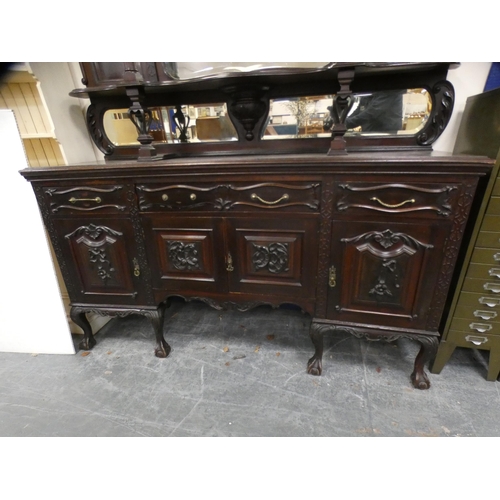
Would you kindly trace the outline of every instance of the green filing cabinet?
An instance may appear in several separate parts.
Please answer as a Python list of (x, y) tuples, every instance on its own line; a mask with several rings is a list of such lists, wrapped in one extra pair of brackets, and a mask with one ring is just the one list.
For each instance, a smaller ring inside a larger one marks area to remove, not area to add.
[(500, 152), (500, 88), (468, 98), (455, 146), (454, 153), (476, 154), (497, 158), (480, 207), (450, 308), (437, 354), (431, 369), (431, 373), (440, 373), (457, 346), (490, 351), (487, 380), (493, 381), (498, 378), (500, 371)]

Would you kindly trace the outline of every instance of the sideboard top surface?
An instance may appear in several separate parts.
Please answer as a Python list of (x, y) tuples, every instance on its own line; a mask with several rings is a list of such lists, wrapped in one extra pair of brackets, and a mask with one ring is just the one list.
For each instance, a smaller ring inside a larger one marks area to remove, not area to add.
[(423, 173), (429, 171), (447, 173), (463, 173), (472, 172), (484, 175), (489, 173), (494, 163), (492, 159), (480, 156), (457, 155), (435, 152), (393, 153), (360, 153), (331, 157), (323, 154), (285, 155), (204, 156), (200, 157), (181, 157), (151, 162), (125, 161), (118, 161), (111, 163), (97, 163), (45, 168), (28, 168), (21, 171), (21, 175), (31, 182), (48, 180), (116, 178), (185, 175), (200, 175), (249, 174), (263, 176), (273, 174), (334, 174), (359, 172), (370, 173)]

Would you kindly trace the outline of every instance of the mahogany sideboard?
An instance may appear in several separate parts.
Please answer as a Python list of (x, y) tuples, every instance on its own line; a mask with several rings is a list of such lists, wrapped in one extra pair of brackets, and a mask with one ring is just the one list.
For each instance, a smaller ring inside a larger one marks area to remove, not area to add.
[(307, 371), (314, 376), (322, 373), (323, 334), (328, 331), (344, 330), (359, 338), (392, 341), (403, 336), (421, 343), (411, 377), (414, 387), (424, 390), (430, 386), (423, 366), (435, 356), (439, 338), (439, 327), (464, 233), (479, 181), (487, 178), (493, 162), (488, 158), (405, 151), (388, 153), (357, 153), (333, 156), (323, 154), (236, 155), (169, 158), (156, 161), (117, 161), (96, 165), (26, 169), (20, 173), (31, 182), (71, 300), (71, 317), (85, 332), (80, 348), (91, 349), (96, 343), (85, 314), (89, 312), (122, 316), (138, 312), (150, 318), (156, 335), (156, 357), (168, 357), (170, 348), (163, 335), (164, 310), (169, 298), (177, 295), (187, 300), (201, 300), (215, 308), (233, 307), (243, 312), (261, 304), (293, 303), (312, 316), (310, 335), (316, 352), (307, 363)]

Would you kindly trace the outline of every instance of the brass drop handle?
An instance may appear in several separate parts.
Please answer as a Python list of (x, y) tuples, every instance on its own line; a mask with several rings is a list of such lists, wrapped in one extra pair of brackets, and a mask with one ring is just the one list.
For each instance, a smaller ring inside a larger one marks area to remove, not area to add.
[(500, 268), (490, 268), (488, 272), (490, 276), (500, 278)]
[(488, 338), (486, 337), (474, 336), (469, 335), (465, 337), (465, 339), (467, 342), (471, 342), (475, 345), (480, 345), (487, 342), (488, 340)]
[(134, 276), (139, 277), (140, 275), (140, 267), (138, 262), (136, 258), (133, 259), (134, 271)]
[(267, 205), (274, 205), (280, 203), (281, 201), (288, 200), (290, 196), (286, 193), (278, 199), (274, 201), (269, 201), (265, 200), (260, 197), (255, 193), (252, 193), (250, 197), (254, 200), (257, 200)]
[(376, 201), (381, 205), (388, 208), (395, 209), (393, 208), (398, 208), (404, 205), (409, 203), (413, 204), (417, 200), (413, 199), (409, 199), (402, 202), (398, 204), (388, 204), (376, 197), (373, 197), (369, 199), (372, 201)]
[(234, 270), (232, 257), (230, 253), (227, 254), (226, 263), (227, 265), (226, 270), (229, 272), (235, 271)]
[(492, 329), (492, 325), (488, 324), (476, 323), (471, 323), (469, 326), (470, 329), (475, 330), (481, 333), (483, 333)]
[(483, 285), (483, 287), (484, 289), (490, 291), (494, 293), (500, 293), (500, 284), (494, 283), (487, 283)]
[(69, 199), (69, 202), (73, 204), (77, 202), (83, 202), (87, 201), (92, 202), (101, 203), (102, 199), (100, 197), (92, 198), (86, 198), (78, 199), (74, 197), (73, 197)]
[(487, 311), (477, 310), (472, 314), (476, 317), (478, 317), (484, 320), (489, 320), (493, 319), (497, 316), (497, 312), (493, 311)]
[(336, 287), (336, 270), (335, 266), (331, 266), (329, 269), (329, 287), (333, 288)]

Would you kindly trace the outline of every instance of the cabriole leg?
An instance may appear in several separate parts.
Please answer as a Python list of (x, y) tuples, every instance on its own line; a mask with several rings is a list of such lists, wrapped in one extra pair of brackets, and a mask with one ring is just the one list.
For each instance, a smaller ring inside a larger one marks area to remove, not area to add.
[(309, 332), (311, 340), (315, 348), (315, 352), (313, 356), (309, 359), (307, 367), (307, 373), (312, 374), (310, 375), (320, 376), (322, 372), (323, 341), (323, 334), (327, 326), (315, 323), (312, 323)]
[(430, 388), (430, 382), (424, 370), (424, 367), (426, 363), (434, 358), (436, 354), (438, 345), (438, 337), (421, 337), (417, 340), (421, 343), (421, 348), (415, 359), (414, 370), (411, 376), (411, 380), (414, 387), (423, 390)]
[(80, 308), (76, 307), (72, 307), (70, 311), (70, 316), (73, 322), (77, 325), (83, 330), (84, 334), (83, 340), (79, 344), (79, 348), (83, 350), (90, 350), (96, 345), (96, 341), (92, 333), (92, 328), (86, 316), (86, 313)]
[(161, 358), (166, 358), (170, 354), (171, 348), (164, 338), (163, 332), (164, 316), (164, 311), (165, 307), (162, 305), (155, 311), (149, 311), (145, 314), (150, 319), (155, 333), (156, 341), (155, 356)]

